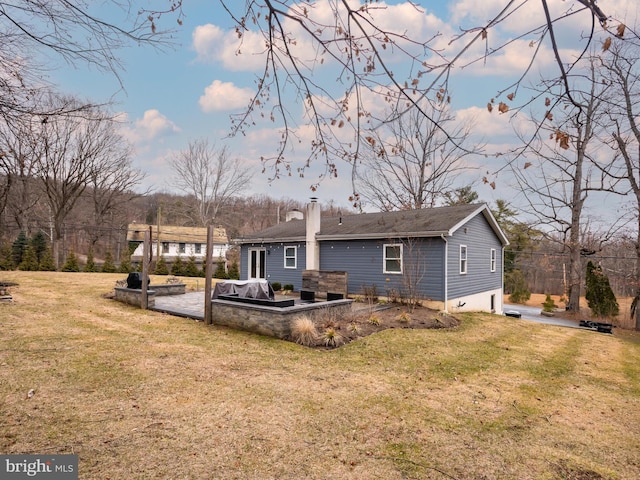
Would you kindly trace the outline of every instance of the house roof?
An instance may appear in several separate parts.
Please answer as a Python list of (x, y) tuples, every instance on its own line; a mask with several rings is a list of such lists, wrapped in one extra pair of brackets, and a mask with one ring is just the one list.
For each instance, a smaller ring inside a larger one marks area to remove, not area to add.
[[(504, 246), (508, 241), (486, 204), (467, 204), (457, 206), (390, 212), (368, 213), (335, 217), (322, 217), (320, 231), (315, 237), (318, 241), (327, 240), (379, 239), (384, 238), (449, 236), (475, 216), (482, 213)], [(237, 243), (267, 243), (281, 241), (304, 241), (306, 237), (306, 221), (294, 219), (242, 237), (236, 240)]]
[[(160, 225), (160, 242), (191, 243), (207, 243), (207, 228)], [(133, 223), (128, 225), (127, 241), (144, 241), (144, 233), (151, 227), (152, 231), (153, 241), (156, 241), (158, 237), (158, 225), (153, 225)], [(227, 244), (228, 240), (225, 228), (219, 227), (214, 227), (213, 244)]]

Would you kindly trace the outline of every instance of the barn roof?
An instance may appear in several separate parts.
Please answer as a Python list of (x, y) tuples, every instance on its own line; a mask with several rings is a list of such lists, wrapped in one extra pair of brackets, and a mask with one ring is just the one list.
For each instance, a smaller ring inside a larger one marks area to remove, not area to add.
[[(203, 244), (207, 242), (207, 228), (161, 225), (160, 228), (160, 242), (187, 243), (201, 243)], [(153, 240), (156, 241), (158, 237), (158, 226), (145, 224), (132, 223), (128, 225), (127, 241), (144, 241), (144, 233), (151, 227), (152, 231)], [(214, 244), (227, 244), (228, 240), (225, 228), (219, 227), (215, 227), (213, 240)]]

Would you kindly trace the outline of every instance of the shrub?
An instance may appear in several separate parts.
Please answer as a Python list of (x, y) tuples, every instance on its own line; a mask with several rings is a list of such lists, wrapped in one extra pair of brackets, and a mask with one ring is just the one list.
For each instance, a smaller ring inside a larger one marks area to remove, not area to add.
[(593, 315), (603, 317), (616, 317), (619, 313), (619, 305), (611, 288), (609, 280), (603, 271), (601, 266), (595, 266), (590, 260), (587, 265), (586, 282), (586, 298)]
[(368, 320), (368, 323), (375, 326), (379, 326), (381, 322), (379, 317), (375, 315), (371, 315)]
[(407, 312), (403, 312), (398, 316), (398, 320), (400, 323), (407, 324), (411, 322), (411, 318), (409, 314)]
[(229, 268), (228, 273), (228, 278), (236, 280), (240, 279), (239, 267), (237, 262), (235, 261), (234, 261)]
[(122, 257), (120, 261), (120, 266), (118, 270), (121, 273), (129, 273), (134, 271), (133, 268), (131, 261), (131, 257), (129, 253), (127, 252), (123, 252)]
[(550, 294), (546, 294), (546, 296), (545, 300), (542, 305), (543, 305), (543, 311), (546, 312), (553, 312), (557, 307), (554, 301), (551, 297)]
[(87, 260), (83, 270), (85, 272), (96, 272), (97, 270), (95, 263), (92, 249), (89, 249), (87, 256)]
[(15, 267), (13, 260), (12, 250), (10, 245), (4, 244), (0, 250), (0, 270), (13, 270)]
[(160, 256), (156, 263), (155, 269), (154, 270), (154, 274), (159, 275), (168, 275), (169, 273), (168, 269), (164, 256)]
[(105, 255), (104, 262), (101, 271), (104, 273), (115, 273), (116, 269), (111, 251), (107, 251)]
[(294, 288), (293, 284), (285, 284), (282, 288), (284, 289), (282, 290), (293, 291), (294, 289)]
[(73, 250), (71, 250), (68, 255), (66, 259), (65, 263), (60, 271), (67, 272), (79, 272), (80, 268), (78, 260)]
[(331, 327), (324, 330), (323, 337), (323, 342), (325, 346), (334, 348), (341, 345), (343, 341), (343, 337), (337, 332), (335, 328)]
[(198, 268), (197, 268), (195, 256), (194, 257), (193, 255), (189, 257), (185, 267), (185, 275), (189, 277), (196, 277), (200, 276), (200, 272)]
[(213, 274), (213, 277), (219, 279), (227, 279), (229, 276), (226, 270), (225, 261), (222, 256), (219, 256), (216, 264), (216, 268)]
[(274, 291), (280, 291), (282, 287), (281, 283), (279, 282), (272, 282), (271, 285)]
[(185, 276), (185, 268), (180, 256), (178, 256), (174, 262), (171, 267), (171, 274), (177, 276)]
[(313, 321), (307, 317), (303, 316), (304, 317), (299, 317), (293, 320), (292, 325), (292, 339), (298, 344), (306, 346), (313, 346), (317, 343), (318, 333), (315, 325)]
[(373, 303), (377, 303), (378, 301), (378, 297), (377, 288), (375, 284), (374, 285), (368, 286), (363, 286), (363, 294), (366, 302), (371, 304)]
[(23, 254), (21, 263), (18, 265), (18, 269), (24, 271), (37, 271), (39, 268), (36, 252), (32, 245), (28, 245)]
[(509, 301), (513, 303), (524, 303), (530, 299), (531, 294), (523, 274), (520, 270), (514, 270), (505, 275), (505, 291), (510, 292)]
[(56, 271), (56, 268), (52, 250), (49, 246), (45, 251), (40, 261), (39, 266), (39, 271)]

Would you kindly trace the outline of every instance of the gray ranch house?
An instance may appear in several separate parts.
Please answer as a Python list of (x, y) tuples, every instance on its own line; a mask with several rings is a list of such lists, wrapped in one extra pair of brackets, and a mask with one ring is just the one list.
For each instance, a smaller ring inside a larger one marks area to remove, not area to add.
[(328, 272), (346, 272), (348, 295), (360, 295), (373, 288), (380, 296), (423, 299), (425, 304), (448, 312), (471, 311), (503, 312), (503, 249), (509, 243), (486, 204), (475, 204), (404, 211), (356, 214), (329, 218), (320, 216), (320, 205), (313, 199), (306, 207), (306, 214), (287, 215), (287, 221), (236, 240), (240, 247), (241, 279), (261, 279), (293, 285), (296, 291), (302, 288), (303, 272), (313, 271)]

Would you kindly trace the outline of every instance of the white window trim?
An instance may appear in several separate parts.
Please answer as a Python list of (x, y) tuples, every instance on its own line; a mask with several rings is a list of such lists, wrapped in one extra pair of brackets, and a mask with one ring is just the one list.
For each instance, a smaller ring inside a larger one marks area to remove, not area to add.
[[(287, 269), (296, 269), (297, 267), (297, 247), (295, 246), (285, 246), (284, 249), (284, 268)], [(294, 262), (294, 266), (288, 266), (287, 263), (287, 259), (290, 259), (288, 258), (293, 258)], [(291, 249), (290, 248), (294, 250), (294, 252), (293, 256), (287, 256), (287, 249)]]
[[(383, 273), (388, 274), (403, 274), (403, 244), (383, 244)], [(392, 260), (399, 260), (400, 264), (400, 271), (388, 271), (386, 267), (388, 259), (386, 255), (387, 251), (387, 247), (400, 247), (400, 257), (396, 259), (397, 258), (392, 258)]]
[[(468, 250), (467, 245), (460, 245), (459, 254), (459, 266), (460, 274), (467, 274), (468, 260)], [(464, 258), (463, 255), (463, 250), (464, 252)]]
[(490, 251), (490, 269), (491, 273), (496, 271), (497, 260), (497, 256), (496, 249), (492, 248)]

